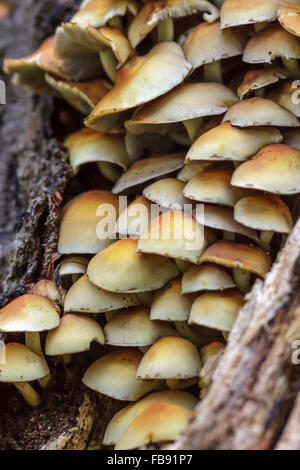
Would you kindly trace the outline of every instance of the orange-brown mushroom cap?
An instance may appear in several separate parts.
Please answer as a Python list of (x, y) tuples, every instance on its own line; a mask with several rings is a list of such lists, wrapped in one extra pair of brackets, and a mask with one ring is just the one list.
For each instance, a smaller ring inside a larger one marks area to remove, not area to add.
[(300, 5), (298, 0), (283, 0), (278, 10), (278, 20), (282, 26), (284, 28), (291, 34), (300, 37)]
[(224, 241), (219, 241), (208, 247), (200, 258), (200, 264), (207, 262), (214, 263), (227, 267), (241, 269), (255, 274), (263, 278), (269, 270), (271, 265), (271, 260), (269, 255), (260, 248), (251, 245), (247, 245), (234, 242)]
[(241, 164), (235, 171), (232, 177), (231, 184), (238, 187), (256, 189), (278, 194), (295, 194), (300, 192), (300, 151), (284, 144), (273, 144), (265, 147), (253, 158)]
[(270, 68), (255, 70), (251, 70), (246, 73), (242, 82), (237, 91), (237, 94), (241, 100), (242, 99), (251, 93), (251, 92), (275, 83), (283, 79), (287, 79), (288, 75), (287, 71), (282, 68), (278, 67), (276, 68)]
[(251, 0), (251, 2), (248, 0), (225, 0), (221, 9), (221, 24), (223, 28), (248, 24), (274, 21), (277, 17), (277, 11), (281, 0)]

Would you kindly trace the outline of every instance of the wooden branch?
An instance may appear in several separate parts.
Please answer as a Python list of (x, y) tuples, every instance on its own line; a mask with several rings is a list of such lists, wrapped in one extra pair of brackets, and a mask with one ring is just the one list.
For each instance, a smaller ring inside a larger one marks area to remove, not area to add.
[(295, 405), (286, 425), (285, 429), (276, 445), (275, 450), (300, 450), (300, 392), (298, 395)]
[[(299, 286), (300, 264), (300, 222), (299, 220), (279, 257), (265, 281), (257, 281), (246, 303), (230, 336), (228, 346), (214, 375), (214, 382), (206, 398), (198, 405), (195, 418), (186, 431), (171, 448), (180, 449), (269, 449), (274, 447), (292, 407), (299, 384), (293, 389), (291, 377), (291, 344), (300, 337), (300, 293)], [(299, 405), (295, 409), (296, 417), (291, 416), (290, 426), (294, 429), (299, 429)], [(287, 436), (281, 445), (292, 440), (287, 428)]]

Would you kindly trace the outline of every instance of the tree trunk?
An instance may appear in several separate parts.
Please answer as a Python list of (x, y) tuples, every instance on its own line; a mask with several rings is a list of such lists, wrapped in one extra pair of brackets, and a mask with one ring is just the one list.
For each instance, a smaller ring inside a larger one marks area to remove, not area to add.
[[(215, 373), (213, 384), (207, 396), (198, 406), (195, 417), (186, 431), (171, 448), (180, 449), (300, 449), (300, 425), (299, 366), (292, 366), (291, 358), (293, 340), (300, 339), (300, 223), (299, 221), (279, 258), (264, 282), (257, 281), (230, 336), (228, 346), (221, 362)], [(64, 151), (55, 134), (56, 106), (52, 98), (34, 95), (11, 85), (8, 79), (0, 75), (7, 83), (7, 105), (0, 105), (0, 183), (1, 187), (0, 210), (0, 281), (3, 294), (2, 303), (26, 291), (27, 285), (47, 275), (56, 253), (59, 208), (71, 175)], [(56, 363), (52, 386), (46, 394), (42, 408), (32, 411), (25, 406), (9, 385), (0, 388), (0, 434), (3, 440), (2, 447), (11, 449), (70, 448), (85, 449), (89, 440), (96, 448), (107, 422), (117, 406), (112, 400), (86, 392), (80, 384), (83, 366), (80, 362), (66, 371), (60, 362)], [(80, 1), (46, 0), (15, 0), (15, 12), (1, 23), (0, 36), (0, 61), (5, 57), (21, 57), (33, 51), (44, 38), (52, 34), (56, 25), (71, 14)]]

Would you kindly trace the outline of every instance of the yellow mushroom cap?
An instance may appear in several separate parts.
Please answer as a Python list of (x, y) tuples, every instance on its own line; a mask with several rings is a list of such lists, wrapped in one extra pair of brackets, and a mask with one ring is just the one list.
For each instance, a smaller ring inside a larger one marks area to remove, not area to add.
[(101, 344), (105, 343), (104, 335), (101, 326), (93, 319), (80, 315), (67, 314), (62, 317), (60, 324), (58, 327), (48, 332), (46, 340), (45, 351), (47, 355), (52, 356), (72, 354), (90, 350), (90, 344), (95, 341)]
[(45, 279), (42, 279), (37, 283), (33, 286), (29, 293), (32, 294), (45, 297), (54, 302), (60, 302), (61, 300), (61, 295), (54, 281), (49, 280)]
[(74, 274), (85, 274), (88, 263), (88, 261), (86, 258), (78, 256), (68, 256), (63, 259), (61, 263), (60, 262), (59, 273), (60, 277), (62, 277)]
[(159, 256), (143, 254), (137, 252), (138, 240), (127, 238), (118, 241), (101, 252), (90, 261), (87, 272), (88, 277), (91, 282), (99, 287), (112, 292), (126, 292), (130, 293), (137, 292), (145, 292), (155, 290), (163, 286), (170, 280), (178, 276), (179, 272), (175, 264), (172, 260)]
[(227, 111), (229, 107), (239, 100), (232, 90), (222, 84), (210, 82), (204, 83), (189, 83), (183, 84), (170, 91), (169, 93), (160, 97), (144, 106), (136, 112), (131, 120), (126, 121), (125, 126), (131, 132), (136, 134), (153, 130), (153, 125), (174, 123), (205, 116), (217, 115), (222, 114)]
[(145, 183), (159, 177), (165, 176), (178, 170), (183, 166), (184, 158), (184, 154), (180, 153), (175, 153), (173, 154), (142, 159), (133, 163), (126, 172), (122, 175), (112, 189), (113, 194), (118, 194)]
[(13, 343), (8, 343), (0, 348), (0, 356), (5, 358), (5, 363), (0, 365), (0, 382), (27, 382), (37, 380), (47, 376), (49, 373), (49, 369), (46, 362), (43, 357), (37, 354), (23, 344)]
[(201, 349), (201, 357), (204, 364), (205, 366), (205, 364), (209, 358), (218, 354), (221, 352), (224, 352), (225, 346), (226, 345), (222, 343), (217, 341), (215, 341), (206, 346)]
[(268, 126), (291, 127), (299, 127), (299, 121), (294, 114), (273, 101), (264, 98), (254, 97), (239, 102), (235, 104), (228, 110), (223, 119), (223, 122), (230, 121), (232, 125), (243, 127), (258, 126)]
[(183, 210), (185, 204), (190, 204), (190, 201), (186, 199), (183, 195), (183, 190), (186, 184), (175, 178), (166, 178), (153, 183), (145, 188), (143, 192), (144, 196), (149, 200), (156, 204), (158, 204), (162, 207), (169, 209), (178, 210)]
[(107, 24), (110, 20), (116, 16), (124, 16), (128, 12), (135, 16), (138, 11), (138, 2), (131, 0), (87, 0), (82, 3), (80, 8), (71, 19), (71, 22), (75, 22), (79, 23), (83, 25), (91, 25), (98, 28)]
[(248, 24), (273, 21), (277, 19), (277, 11), (281, 0), (251, 0), (251, 2), (248, 0), (225, 0), (221, 8), (221, 24), (223, 28)]
[[(92, 254), (97, 253), (113, 242), (116, 237), (113, 231), (115, 222), (118, 216), (118, 198), (108, 191), (95, 190), (82, 193), (74, 198), (63, 207), (58, 244), (58, 250), (60, 254), (84, 253), (88, 253)], [(108, 229), (109, 233), (105, 234), (98, 230), (99, 224), (108, 221)]]
[(288, 74), (286, 70), (282, 68), (279, 67), (275, 68), (270, 68), (255, 70), (248, 71), (245, 75), (243, 81), (237, 91), (237, 95), (241, 100), (253, 91), (267, 86), (275, 83), (282, 79), (288, 78)]
[(184, 379), (198, 376), (201, 366), (200, 356), (196, 346), (186, 339), (176, 336), (167, 336), (160, 339), (150, 347), (142, 359), (137, 370), (137, 378), (144, 379)]
[(131, 346), (142, 347), (151, 345), (161, 337), (176, 334), (175, 330), (167, 324), (163, 322), (155, 321), (150, 321), (150, 313), (149, 309), (142, 307), (125, 310), (118, 313), (105, 325), (104, 330), (107, 345), (108, 344), (118, 346)]
[(233, 160), (234, 161), (243, 161), (254, 155), (263, 147), (269, 144), (282, 142), (282, 137), (278, 129), (268, 127), (240, 128), (232, 126), (228, 121), (203, 134), (193, 143), (186, 156), (186, 161), (208, 160), (213, 161)]
[[(190, 31), (183, 45), (183, 51), (187, 59), (192, 65), (194, 69), (202, 65), (243, 54), (242, 53), (247, 40), (247, 37), (244, 32), (236, 29), (226, 30), (222, 30), (220, 27), (220, 22), (210, 23), (205, 22), (198, 25)], [(198, 47), (200, 43), (202, 47)]]
[(118, 126), (118, 120), (126, 117), (126, 113), (118, 116), (119, 113), (126, 111), (146, 103), (166, 93), (181, 83), (191, 70), (191, 65), (185, 59), (182, 51), (179, 45), (174, 42), (163, 42), (156, 45), (144, 56), (131, 58), (117, 73), (117, 78), (116, 83), (112, 90), (104, 96), (90, 115), (85, 121), (86, 125), (100, 131), (106, 131)]
[[(296, 117), (300, 117), (300, 109), (297, 90), (298, 86), (298, 82), (295, 82), (291, 80), (286, 80), (281, 84), (270, 90), (267, 94), (267, 98), (272, 100), (276, 102), (293, 113)], [(295, 90), (297, 94), (297, 98), (295, 101)]]
[(246, 195), (244, 192), (238, 191), (230, 184), (233, 173), (232, 170), (228, 170), (224, 168), (219, 168), (217, 167), (213, 168), (209, 167), (200, 173), (196, 174), (186, 185), (183, 192), (184, 196), (192, 200), (208, 203), (220, 204), (228, 206), (234, 206), (237, 201)]
[(184, 391), (172, 390), (163, 390), (165, 391), (154, 392), (141, 399), (137, 402), (129, 405), (117, 412), (110, 421), (106, 429), (103, 441), (103, 445), (114, 445), (137, 416), (141, 414), (144, 410), (154, 403), (161, 402), (178, 405), (192, 411), (197, 403), (197, 399), (190, 393)]
[(87, 276), (83, 275), (80, 279), (73, 284), (67, 293), (64, 304), (64, 312), (79, 312), (83, 313), (94, 314), (117, 310), (139, 305), (139, 301), (135, 294), (121, 294), (113, 292), (109, 292), (99, 288), (90, 282)]
[(72, 134), (65, 140), (64, 144), (69, 151), (70, 163), (74, 171), (75, 171), (83, 164), (91, 162), (106, 162), (114, 164), (125, 170), (130, 162), (125, 146), (123, 134), (114, 133), (108, 134), (98, 132), (91, 129), (83, 129), (73, 134)]
[(188, 318), (193, 300), (192, 296), (184, 295), (181, 291), (181, 278), (176, 278), (168, 283), (168, 284), (156, 292), (151, 306), (150, 315), (151, 320), (174, 321), (186, 321)]
[(287, 205), (278, 197), (274, 195), (265, 195), (261, 196), (249, 196), (242, 199), (235, 205), (234, 212), (234, 218), (239, 222), (254, 229), (270, 231), (282, 233), (290, 233), (293, 227), (293, 218)]
[(64, 81), (56, 78), (49, 74), (45, 74), (45, 79), (49, 86), (59, 95), (72, 106), (80, 112), (85, 115), (89, 114), (102, 97), (111, 89), (111, 85), (103, 78), (82, 82)]
[(197, 263), (200, 256), (207, 245), (207, 240), (203, 226), (199, 224), (189, 212), (177, 211), (170, 211), (164, 213), (152, 220), (145, 230), (141, 234), (138, 244), (138, 253), (148, 253), (186, 261), (193, 263)]
[(59, 311), (59, 307), (47, 298), (38, 295), (26, 294), (15, 299), (0, 310), (0, 331), (9, 332), (39, 332), (52, 329), (58, 326), (60, 322)]
[(283, 144), (275, 144), (264, 147), (254, 158), (243, 163), (235, 170), (232, 177), (231, 184), (238, 187), (258, 189), (272, 193), (283, 194), (295, 194), (300, 192), (300, 151)]
[(269, 255), (260, 248), (251, 245), (247, 245), (234, 242), (224, 241), (219, 241), (208, 247), (205, 251), (200, 259), (200, 264), (208, 262), (214, 263), (231, 268), (238, 268), (255, 274), (263, 278), (269, 270), (271, 265), (271, 260)]
[(235, 283), (229, 273), (228, 273), (218, 265), (207, 263), (205, 263), (199, 266), (191, 266), (184, 274), (182, 280), (182, 293), (186, 294), (191, 293), (197, 292), (205, 290), (212, 290), (214, 291), (223, 290), (236, 287)]
[(120, 215), (116, 225), (116, 232), (124, 236), (135, 237), (139, 237), (144, 228), (146, 228), (150, 222), (152, 218), (152, 213), (151, 209), (152, 205), (150, 201), (143, 196), (140, 196), (127, 206), (127, 207)]
[(186, 0), (184, 3), (180, 0), (166, 0), (162, 1), (154, 1), (146, 2), (138, 14), (130, 25), (128, 32), (129, 39), (133, 47), (135, 47), (156, 27), (160, 20), (164, 20), (169, 17), (174, 18), (182, 17), (199, 12), (205, 12), (203, 16), (204, 20), (211, 22), (215, 20), (219, 17), (219, 11), (211, 2), (204, 0)]
[(201, 172), (211, 165), (211, 163), (209, 162), (203, 162), (199, 163), (189, 163), (185, 164), (178, 174), (177, 177), (178, 181), (188, 182), (192, 177)]
[(159, 388), (162, 383), (158, 380), (140, 380), (136, 378), (137, 369), (142, 357), (142, 353), (135, 349), (125, 348), (108, 354), (99, 359), (90, 366), (85, 373), (82, 381), (88, 387), (100, 393), (122, 401), (135, 401), (144, 395)]
[(231, 330), (238, 315), (240, 309), (243, 303), (243, 295), (236, 289), (229, 289), (222, 292), (211, 292), (200, 295), (194, 302), (191, 309), (189, 321), (188, 324), (195, 324), (227, 332)]
[(175, 440), (180, 433), (187, 427), (189, 420), (193, 417), (193, 412), (181, 406), (162, 402), (158, 402), (151, 405), (147, 408), (139, 415), (135, 419), (125, 431), (117, 442), (114, 450), (122, 450), (138, 448), (149, 443), (153, 443), (171, 441)]
[(205, 206), (204, 213), (204, 225), (213, 229), (220, 230), (242, 235), (258, 242), (258, 237), (256, 231), (238, 222), (234, 218), (234, 212), (233, 208), (229, 207), (210, 205), (212, 206)]
[(278, 24), (273, 24), (254, 34), (254, 36), (250, 39), (245, 48), (243, 56), (243, 61), (249, 63), (270, 63), (278, 57), (290, 59), (300, 59), (300, 42), (298, 38), (292, 35), (291, 35)]
[(283, 28), (284, 28), (290, 33), (296, 36), (300, 37), (300, 6), (298, 0), (283, 0), (278, 10), (278, 19)]

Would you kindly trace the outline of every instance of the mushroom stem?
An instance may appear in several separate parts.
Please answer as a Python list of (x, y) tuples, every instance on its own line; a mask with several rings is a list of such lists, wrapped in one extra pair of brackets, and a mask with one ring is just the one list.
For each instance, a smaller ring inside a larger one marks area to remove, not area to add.
[(78, 281), (81, 276), (80, 274), (79, 274), (72, 274), (72, 284), (73, 284)]
[(185, 146), (190, 146), (190, 140), (184, 131), (182, 134), (176, 133), (172, 134), (171, 137), (174, 142), (180, 145)]
[(72, 355), (70, 354), (66, 354), (62, 356), (64, 364), (65, 365), (67, 365), (71, 363), (72, 359)]
[(179, 332), (180, 336), (190, 341), (196, 345), (201, 345), (201, 340), (197, 334), (188, 326), (186, 322), (182, 321), (175, 321), (174, 324), (177, 331)]
[(247, 271), (238, 268), (234, 268), (233, 271), (233, 276), (235, 281), (238, 288), (242, 293), (247, 293), (250, 289), (250, 283), (251, 273)]
[[(44, 358), (44, 354), (41, 345), (39, 332), (26, 332), (25, 335), (25, 342), (26, 346), (36, 353), (40, 356)], [(51, 378), (50, 374), (45, 377), (39, 380), (39, 384), (43, 389), (46, 388), (49, 383)]]
[(297, 59), (292, 59), (282, 58), (283, 63), (288, 72), (290, 77), (294, 79), (296, 79), (300, 77), (300, 69), (299, 64)]
[(223, 83), (223, 77), (222, 72), (221, 61), (216, 61), (211, 63), (203, 65), (203, 81), (206, 82), (210, 82)]
[(115, 165), (109, 162), (98, 162), (97, 164), (100, 171), (103, 176), (109, 181), (113, 183), (115, 183), (119, 178), (121, 174), (121, 172), (119, 168)]
[(222, 331), (222, 335), (225, 341), (227, 342), (229, 334), (229, 332), (227, 331)]
[(200, 118), (190, 119), (186, 120), (182, 122), (186, 130), (190, 140), (192, 143), (197, 138), (203, 125), (203, 118), (199, 117)]
[(269, 24), (268, 22), (261, 22), (259, 23), (255, 23), (254, 26), (254, 30), (256, 33), (261, 31), (266, 28)]
[(270, 244), (272, 239), (274, 235), (274, 232), (272, 231), (268, 231), (262, 230), (260, 233), (260, 245), (266, 252), (270, 251)]
[(99, 53), (101, 63), (106, 74), (113, 83), (115, 82), (116, 78), (116, 74), (117, 60), (113, 53), (111, 49), (107, 48)]
[(197, 378), (191, 378), (189, 379), (181, 379), (183, 380), (175, 379), (168, 379), (166, 380), (166, 384), (169, 389), (182, 390), (186, 389), (196, 384), (197, 384)]
[(221, 8), (224, 2), (224, 0), (215, 0), (214, 2), (218, 8)]
[(40, 400), (41, 402), (40, 396), (28, 382), (18, 383), (20, 382), (15, 382), (14, 384), (15, 386), (29, 405), (32, 407), (36, 407), (40, 404)]
[(254, 91), (254, 95), (257, 97), (259, 97), (264, 98), (265, 94), (265, 87), (260, 87), (262, 88), (259, 88)]
[(235, 239), (235, 234), (234, 232), (230, 232), (225, 230), (223, 232), (223, 236), (224, 240), (234, 241)]
[(115, 27), (122, 30), (123, 28), (123, 26), (122, 21), (120, 16), (116, 16), (114, 17), (109, 21), (109, 25), (113, 27)]
[(139, 347), (139, 350), (144, 354), (148, 351), (149, 347), (150, 346), (145, 346), (143, 347)]
[(158, 23), (157, 30), (157, 38), (158, 42), (169, 41), (173, 41), (174, 37), (174, 26), (173, 19), (171, 18), (167, 18), (163, 20), (162, 20)]

